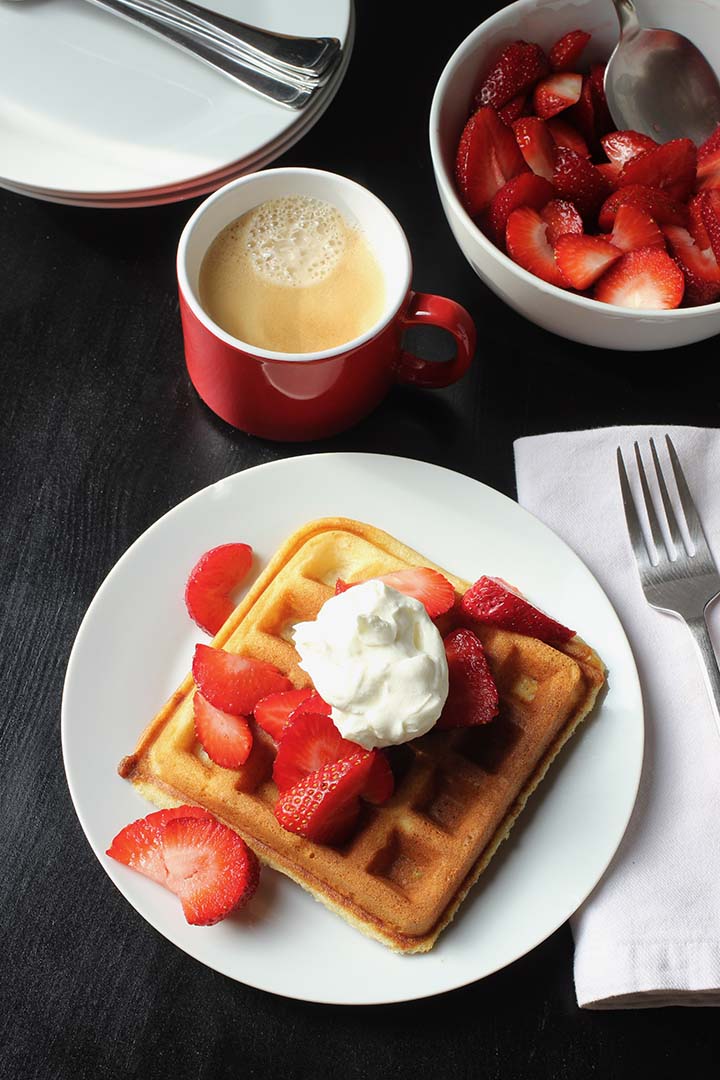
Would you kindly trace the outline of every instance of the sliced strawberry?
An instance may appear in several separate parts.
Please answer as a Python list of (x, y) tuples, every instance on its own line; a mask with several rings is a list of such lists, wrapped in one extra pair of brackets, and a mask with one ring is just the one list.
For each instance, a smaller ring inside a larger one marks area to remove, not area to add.
[(707, 189), (702, 191), (692, 199), (689, 205), (691, 221), (691, 231), (699, 246), (705, 249), (711, 247), (717, 260), (720, 261), (720, 190)]
[(651, 138), (641, 133), (631, 130), (614, 131), (604, 136), (601, 140), (602, 145), (609, 160), (622, 167), (629, 161), (640, 154), (656, 148), (659, 144)]
[(513, 98), (505, 105), (498, 110), (498, 115), (503, 122), (510, 126), (518, 117), (522, 116), (526, 106), (527, 98), (527, 94), (523, 93)]
[(595, 133), (599, 137), (615, 129), (615, 125), (612, 119), (607, 102), (604, 87), (604, 80), (606, 65), (601, 63), (591, 65), (590, 78), (590, 88), (593, 105)]
[(473, 726), (487, 723), (495, 717), (499, 710), (498, 691), (488, 665), (482, 644), (475, 634), (469, 629), (459, 629), (450, 633), (444, 640), (449, 672), (449, 693), (436, 727), (444, 729)]
[(518, 145), (525, 160), (532, 172), (548, 181), (552, 181), (556, 144), (544, 121), (536, 117), (522, 117), (513, 124), (513, 129)]
[(548, 643), (564, 643), (574, 637), (575, 633), (532, 605), (499, 579), (483, 576), (465, 593), (462, 602), (463, 611), (475, 620), (507, 630), (534, 637)]
[(555, 71), (571, 71), (575, 69), (578, 61), (592, 35), (582, 30), (578, 29), (569, 32), (557, 41), (550, 51), (548, 57), (551, 68)]
[(273, 768), (273, 779), (280, 793), (292, 787), (300, 780), (328, 763), (350, 755), (358, 749), (357, 744), (344, 739), (328, 715), (305, 712), (297, 716), (288, 727), (279, 746)]
[(502, 245), (504, 241), (507, 219), (514, 210), (521, 206), (529, 206), (540, 211), (553, 197), (554, 189), (551, 183), (542, 177), (533, 173), (523, 173), (509, 181), (495, 196), (490, 206), (488, 220), (489, 227), (496, 241)]
[(488, 206), (495, 194), (507, 181), (528, 168), (521, 154), (511, 128), (504, 124), (493, 108), (480, 108), (468, 121), (461, 136), (456, 161), (456, 178), (465, 207), (471, 216), (476, 216)]
[(615, 162), (609, 162), (607, 163), (600, 163), (595, 166), (597, 170), (607, 182), (612, 189), (616, 188), (617, 181), (622, 170), (622, 166)]
[(511, 43), (505, 47), (483, 80), (475, 100), (475, 107), (490, 106), (498, 109), (505, 105), (513, 98), (530, 89), (538, 79), (546, 75), (549, 69), (546, 56), (538, 45), (519, 40)]
[(347, 838), (356, 820), (359, 809), (359, 796), (366, 786), (373, 764), (373, 752), (355, 751), (348, 757), (325, 765), (301, 779), (296, 785), (282, 793), (275, 806), (275, 816), (283, 828), (318, 843), (334, 843)]
[(700, 147), (698, 151), (698, 161), (703, 162), (715, 155), (716, 152), (720, 151), (720, 123), (709, 137)]
[(697, 306), (716, 302), (720, 297), (720, 267), (711, 246), (703, 250), (688, 231), (678, 226), (664, 226), (663, 230), (671, 251), (684, 274), (686, 283), (684, 300), (687, 306)]
[(394, 791), (394, 776), (386, 755), (381, 749), (374, 750), (375, 758), (366, 785), (361, 794), (364, 799), (375, 805), (380, 805), (386, 802), (392, 795)]
[(672, 199), (683, 201), (689, 197), (695, 186), (697, 167), (697, 151), (691, 139), (675, 139), (632, 158), (624, 167), (617, 182), (619, 188), (631, 185), (641, 185), (657, 188), (666, 192)]
[(192, 925), (213, 925), (249, 901), (256, 890), (259, 879), (259, 864), (257, 858), (237, 833), (216, 820), (202, 820), (195, 817), (179, 817), (166, 823), (162, 836), (163, 857), (167, 870), (166, 887), (180, 897), (186, 919)]
[(688, 214), (686, 208), (672, 198), (663, 190), (642, 185), (625, 186), (609, 196), (601, 208), (598, 221), (601, 230), (608, 233), (612, 230), (618, 207), (627, 204), (637, 206), (644, 210), (660, 225), (669, 224), (687, 226)]
[(592, 284), (614, 263), (622, 257), (622, 252), (611, 243), (597, 236), (581, 235), (583, 236), (568, 235), (560, 237), (555, 246), (555, 257), (562, 274), (572, 287), (579, 290), (584, 290)]
[(195, 650), (192, 668), (193, 678), (202, 695), (216, 708), (234, 715), (249, 715), (260, 699), (270, 694), (292, 689), (292, 684), (270, 663), (234, 654), (199, 643)]
[(193, 817), (214, 819), (208, 812), (198, 806), (183, 805), (176, 808), (160, 810), (152, 813), (125, 826), (114, 838), (106, 854), (157, 882), (164, 885), (167, 877), (167, 871), (163, 857), (162, 842), (163, 829), (167, 822), (178, 817)]
[(206, 753), (216, 764), (229, 769), (236, 769), (246, 763), (252, 749), (253, 737), (247, 719), (243, 716), (233, 715), (217, 708), (204, 698), (201, 693), (196, 692), (193, 701), (193, 709), (195, 732)]
[(665, 247), (665, 241), (662, 231), (653, 218), (644, 210), (639, 207), (628, 204), (622, 204), (616, 214), (612, 232), (609, 241), (624, 252), (646, 247)]
[(610, 189), (607, 182), (590, 161), (566, 147), (558, 147), (553, 178), (553, 182), (560, 198), (573, 202), (584, 220), (593, 219), (603, 202), (607, 197)]
[(699, 149), (698, 154), (697, 185), (700, 190), (711, 190), (720, 188), (720, 125)]
[(569, 234), (578, 235), (583, 234), (583, 225), (581, 217), (573, 204), (564, 200), (555, 199), (548, 203), (541, 211), (541, 218), (547, 223), (547, 238), (550, 244), (554, 247), (560, 236)]
[(573, 125), (582, 136), (585, 142), (592, 151), (597, 148), (595, 109), (591, 80), (589, 76), (584, 76), (579, 100), (566, 115), (565, 120)]
[[(325, 765), (350, 755), (358, 750), (358, 745), (342, 737), (329, 715), (299, 711), (288, 725), (278, 750), (273, 769), (273, 779), (281, 793), (292, 787), (305, 777)], [(384, 802), (392, 793), (394, 785), (392, 772), (384, 755), (379, 751), (373, 751), (373, 766), (369, 775), (367, 786), (362, 792), (363, 796), (373, 803)]]
[(567, 284), (556, 264), (554, 253), (547, 236), (548, 225), (536, 210), (525, 206), (514, 211), (508, 219), (506, 230), (506, 242), (507, 250), (513, 260), (525, 269), (546, 281), (560, 287), (566, 287)]
[(304, 699), (293, 711), (288, 718), (288, 723), (292, 723), (297, 717), (304, 713), (309, 712), (331, 716), (331, 706), (326, 702), (322, 698), (314, 689), (308, 698)]
[(568, 72), (556, 72), (537, 83), (533, 92), (533, 106), (538, 116), (542, 118), (550, 118), (554, 116), (577, 103), (581, 95), (583, 79), (581, 75)]
[(568, 147), (583, 157), (590, 158), (590, 152), (587, 143), (581, 134), (569, 123), (563, 117), (551, 117), (545, 123), (556, 145)]
[[(455, 593), (453, 585), (437, 571), (424, 567), (411, 567), (384, 575), (372, 580), (378, 580), (392, 588), (423, 603), (430, 618), (435, 618), (451, 609), (455, 600)], [(335, 589), (336, 596), (362, 582), (347, 583), (337, 578)]]
[(214, 636), (220, 629), (235, 608), (229, 594), (244, 580), (252, 565), (252, 547), (243, 543), (229, 543), (215, 547), (204, 553), (190, 572), (185, 589), (185, 602), (189, 615), (201, 629)]
[(675, 261), (664, 251), (656, 247), (629, 251), (602, 277), (595, 287), (595, 299), (616, 305), (644, 310), (671, 309), (677, 308), (682, 301), (685, 285), (683, 273)]
[(292, 713), (304, 702), (316, 693), (312, 688), (291, 689), (278, 693), (271, 694), (263, 698), (254, 707), (254, 717), (259, 726), (269, 734), (276, 742), (280, 741), (284, 729)]

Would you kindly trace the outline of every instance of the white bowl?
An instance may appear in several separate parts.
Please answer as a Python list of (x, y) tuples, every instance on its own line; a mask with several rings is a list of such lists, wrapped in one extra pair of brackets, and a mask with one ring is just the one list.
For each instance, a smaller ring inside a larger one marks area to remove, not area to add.
[[(618, 25), (610, 0), (518, 0), (484, 22), (463, 41), (447, 63), (435, 91), (430, 116), (430, 143), (434, 172), (445, 214), (460, 248), (480, 278), (511, 307), (541, 327), (580, 343), (616, 350), (652, 350), (683, 346), (720, 333), (720, 303), (678, 310), (641, 312), (595, 301), (552, 286), (518, 266), (484, 235), (462, 206), (454, 182), (454, 164), (457, 145), (479, 79), (502, 46), (517, 38), (537, 43), (547, 50), (562, 34), (579, 27), (593, 34), (583, 63), (607, 58), (617, 42)], [(683, 33), (700, 46), (716, 70), (720, 71), (720, 4), (715, 0), (657, 0), (641, 2), (637, 5), (646, 24), (669, 28)]]

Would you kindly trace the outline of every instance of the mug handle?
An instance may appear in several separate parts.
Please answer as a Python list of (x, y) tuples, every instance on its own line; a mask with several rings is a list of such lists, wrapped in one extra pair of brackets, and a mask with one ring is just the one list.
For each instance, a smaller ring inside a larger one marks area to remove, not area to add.
[(401, 352), (394, 369), (395, 378), (399, 382), (426, 388), (443, 388), (459, 380), (466, 372), (474, 354), (476, 342), (476, 328), (470, 315), (461, 305), (448, 298), (420, 292), (410, 292), (405, 310), (400, 317), (401, 330), (412, 325), (427, 324), (437, 326), (450, 332), (456, 341), (456, 354), (451, 360), (442, 362), (430, 361), (405, 351)]

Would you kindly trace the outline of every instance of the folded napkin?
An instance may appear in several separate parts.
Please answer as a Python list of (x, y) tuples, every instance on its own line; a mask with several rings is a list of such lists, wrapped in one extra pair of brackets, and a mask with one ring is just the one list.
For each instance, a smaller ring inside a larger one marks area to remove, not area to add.
[[(704, 684), (700, 662), (689, 632), (679, 620), (650, 608), (644, 598), (630, 549), (618, 485), (615, 454), (619, 444), (630, 468), (636, 438), (645, 452), (650, 435), (663, 449), (665, 431), (672, 437), (716, 559), (720, 564), (720, 431), (681, 427), (619, 427), (522, 438), (514, 444), (519, 503), (546, 523), (572, 547), (599, 580), (622, 621), (638, 664), (645, 706), (646, 747), (641, 786), (631, 822), (616, 857), (597, 888), (572, 920), (575, 948), (574, 974), (578, 1005), (595, 1009), (720, 1004), (720, 740)], [(649, 454), (644, 454), (647, 468), (652, 472)], [(717, 646), (720, 638), (710, 626)]]

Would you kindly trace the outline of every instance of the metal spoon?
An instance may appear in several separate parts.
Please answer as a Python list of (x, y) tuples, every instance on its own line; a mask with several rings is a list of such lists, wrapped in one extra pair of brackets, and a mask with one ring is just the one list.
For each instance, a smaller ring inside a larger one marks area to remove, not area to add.
[(613, 0), (620, 24), (621, 37), (607, 64), (604, 83), (609, 110), (619, 130), (636, 130), (662, 143), (675, 138), (688, 137), (699, 145), (709, 137), (720, 122), (720, 81), (701, 51), (683, 35), (664, 29), (646, 29), (641, 26), (633, 0)]

